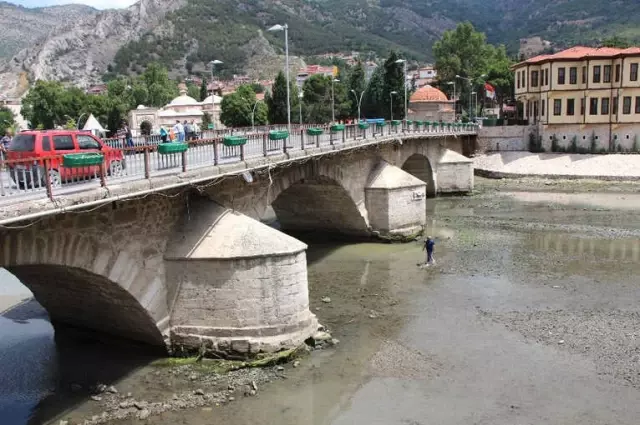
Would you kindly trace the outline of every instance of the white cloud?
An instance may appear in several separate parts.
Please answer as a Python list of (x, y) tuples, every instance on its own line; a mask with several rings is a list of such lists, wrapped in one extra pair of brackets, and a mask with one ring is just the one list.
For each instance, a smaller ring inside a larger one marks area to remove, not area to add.
[(30, 7), (39, 7), (57, 5), (61, 5), (73, 3), (78, 4), (83, 4), (94, 7), (98, 9), (119, 8), (127, 7), (135, 3), (138, 0), (10, 0), (10, 1), (23, 6)]

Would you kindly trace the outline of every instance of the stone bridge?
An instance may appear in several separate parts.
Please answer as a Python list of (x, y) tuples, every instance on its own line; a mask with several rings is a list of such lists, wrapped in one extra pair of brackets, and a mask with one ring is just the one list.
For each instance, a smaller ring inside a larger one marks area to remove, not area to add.
[(417, 235), (426, 221), (425, 197), (439, 193), (468, 192), (474, 188), (472, 162), (462, 154), (466, 138), (450, 134), (382, 138), (374, 143), (346, 145), (341, 148), (251, 161), (146, 180), (144, 184), (133, 182), (74, 194), (51, 200), (28, 200), (1, 210), (0, 245), (0, 264), (21, 280), (48, 311), (53, 322), (92, 329), (169, 348), (173, 354), (203, 350), (218, 354), (269, 352), (298, 345), (317, 329), (317, 321), (309, 308), (305, 244), (261, 222), (269, 206), (274, 209), (283, 230), (306, 230), (341, 233), (346, 235), (391, 237)]

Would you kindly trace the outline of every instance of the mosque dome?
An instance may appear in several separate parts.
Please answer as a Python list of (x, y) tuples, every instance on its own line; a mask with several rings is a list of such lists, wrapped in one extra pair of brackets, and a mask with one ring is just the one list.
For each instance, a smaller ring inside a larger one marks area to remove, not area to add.
[(429, 85), (420, 88), (411, 96), (410, 101), (411, 103), (426, 102), (447, 102), (448, 100), (447, 96), (440, 90), (436, 88)]

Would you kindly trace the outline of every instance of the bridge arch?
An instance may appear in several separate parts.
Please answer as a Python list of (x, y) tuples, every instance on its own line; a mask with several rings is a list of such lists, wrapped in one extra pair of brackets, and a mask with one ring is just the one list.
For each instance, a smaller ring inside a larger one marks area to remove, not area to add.
[(432, 197), (436, 195), (436, 187), (434, 175), (434, 170), (428, 157), (421, 153), (414, 153), (404, 160), (401, 169), (426, 183), (426, 195)]
[(177, 216), (181, 215), (183, 199), (179, 198), (150, 197), (142, 199), (109, 204), (100, 208), (75, 214), (61, 214), (13, 228), (0, 229), (0, 267), (4, 267), (32, 291), (39, 302), (49, 313), (52, 321), (95, 330), (159, 346), (166, 346), (165, 339), (169, 332), (170, 300), (174, 299), (177, 288), (167, 285), (164, 256), (167, 237)]

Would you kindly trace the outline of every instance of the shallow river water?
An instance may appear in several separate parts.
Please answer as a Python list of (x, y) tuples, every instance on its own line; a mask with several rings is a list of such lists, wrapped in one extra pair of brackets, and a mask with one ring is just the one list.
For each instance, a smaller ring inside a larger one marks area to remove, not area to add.
[[(627, 206), (640, 201), (636, 193), (590, 192), (588, 196), (556, 186), (514, 191), (482, 180), (480, 192), (472, 197), (444, 198), (429, 202), (430, 231), (436, 238), (436, 266), (424, 270), (416, 266), (424, 259), (420, 244), (330, 244), (310, 241), (308, 253), (310, 294), (313, 312), (341, 343), (302, 358), (298, 367), (287, 365), (259, 388), (257, 396), (238, 396), (232, 401), (154, 415), (143, 421), (134, 417), (108, 422), (114, 424), (218, 424), (249, 425), (435, 424), (540, 425), (637, 424), (640, 413), (640, 255), (640, 214)], [(75, 425), (105, 409), (79, 388), (98, 382), (113, 383), (121, 394), (130, 392), (139, 400), (168, 400), (182, 388), (167, 372), (149, 364), (155, 355), (124, 343), (99, 342), (60, 331), (56, 336), (42, 313), (26, 305), (0, 317), (0, 423), (12, 425), (58, 423), (62, 418)], [(207, 384), (196, 380), (193, 389)]]

